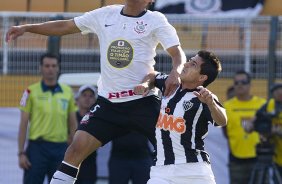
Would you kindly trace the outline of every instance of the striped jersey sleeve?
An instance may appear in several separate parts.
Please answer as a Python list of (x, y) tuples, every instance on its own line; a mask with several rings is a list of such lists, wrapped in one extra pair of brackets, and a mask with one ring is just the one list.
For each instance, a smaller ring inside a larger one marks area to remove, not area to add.
[(155, 87), (159, 88), (162, 93), (164, 93), (165, 89), (165, 82), (168, 77), (168, 75), (164, 73), (157, 73), (156, 77), (155, 78)]

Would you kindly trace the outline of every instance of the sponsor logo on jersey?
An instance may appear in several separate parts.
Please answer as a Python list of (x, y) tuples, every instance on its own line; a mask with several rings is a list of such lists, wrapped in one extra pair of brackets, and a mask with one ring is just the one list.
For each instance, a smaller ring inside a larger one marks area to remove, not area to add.
[(109, 99), (111, 99), (122, 98), (136, 95), (133, 90), (129, 90), (127, 91), (115, 92), (109, 93), (108, 98)]
[(30, 91), (29, 89), (26, 89), (24, 92), (20, 102), (20, 106), (21, 106), (25, 107), (27, 103), (28, 97), (29, 99)]
[(141, 34), (145, 32), (146, 30), (146, 28), (147, 24), (146, 24), (142, 21), (137, 21), (136, 24), (138, 24), (134, 27), (134, 31), (138, 33), (139, 34)]
[(156, 127), (157, 128), (162, 129), (168, 131), (173, 131), (181, 134), (185, 132), (186, 130), (186, 120), (181, 117), (174, 117), (173, 115), (169, 115), (165, 113), (164, 114), (160, 113)]
[(183, 107), (184, 111), (187, 111), (193, 107), (193, 103), (190, 101), (184, 101), (183, 103)]
[(133, 59), (133, 55), (134, 53), (132, 45), (127, 41), (125, 40), (114, 40), (109, 46), (107, 50), (107, 58), (109, 63), (112, 67), (121, 69), (124, 68), (128, 67), (131, 63)]

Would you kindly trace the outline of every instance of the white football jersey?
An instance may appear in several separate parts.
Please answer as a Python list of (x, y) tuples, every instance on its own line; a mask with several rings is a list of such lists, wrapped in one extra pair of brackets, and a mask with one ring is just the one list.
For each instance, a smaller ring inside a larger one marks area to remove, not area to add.
[(98, 35), (100, 46), (100, 53), (101, 77), (98, 83), (98, 94), (103, 97), (108, 99), (113, 102), (119, 102), (142, 98), (141, 94), (136, 96), (133, 92), (133, 88), (139, 84), (147, 74), (153, 71), (155, 63), (154, 58), (156, 55), (155, 49), (159, 42), (166, 49), (176, 45), (180, 45), (176, 30), (168, 22), (165, 16), (158, 12), (147, 11), (137, 17), (129, 16), (122, 14), (123, 5), (111, 5), (88, 12), (81, 16), (74, 18), (75, 23), (82, 32), (82, 34), (95, 33)]

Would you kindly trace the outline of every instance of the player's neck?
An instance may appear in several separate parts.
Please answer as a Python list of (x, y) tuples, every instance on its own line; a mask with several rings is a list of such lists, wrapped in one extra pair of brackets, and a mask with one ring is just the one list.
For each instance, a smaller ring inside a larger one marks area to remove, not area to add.
[(141, 14), (145, 9), (146, 11), (146, 8), (142, 5), (136, 3), (134, 4), (128, 4), (124, 6), (123, 10), (123, 14), (131, 16), (137, 16)]
[(194, 89), (196, 88), (200, 85), (192, 83), (188, 83), (182, 82), (182, 90), (185, 89), (191, 89), (189, 90)]

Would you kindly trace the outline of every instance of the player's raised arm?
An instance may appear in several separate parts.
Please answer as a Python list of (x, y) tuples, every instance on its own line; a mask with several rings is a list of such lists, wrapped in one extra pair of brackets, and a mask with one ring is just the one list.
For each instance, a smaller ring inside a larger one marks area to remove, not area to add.
[(140, 95), (147, 96), (151, 88), (152, 89), (154, 86), (155, 79), (157, 72), (155, 71), (151, 73), (150, 73), (146, 76), (144, 78), (141, 84), (137, 85), (134, 89), (134, 93), (138, 95)]
[(180, 46), (174, 46), (167, 49), (167, 50), (172, 59), (172, 63), (173, 67), (165, 83), (166, 85), (166, 89), (164, 93), (164, 96), (170, 96), (175, 91), (177, 87), (180, 83), (179, 74), (180, 74), (183, 67), (183, 65), (186, 61), (186, 57), (184, 52)]
[(13, 40), (22, 35), (26, 32), (34, 33), (49, 36), (60, 36), (80, 32), (79, 28), (74, 23), (73, 19), (68, 19), (70, 20), (62, 20), (50, 21), (42, 23), (32, 24), (27, 24), (16, 26), (12, 26), (8, 31), (6, 34), (6, 39), (5, 37), (6, 42)]
[(209, 90), (208, 89), (203, 87), (204, 86), (199, 86), (196, 88), (200, 91), (195, 91), (193, 92), (198, 98), (201, 102), (207, 104), (210, 111), (213, 119), (217, 124), (221, 126), (225, 126), (227, 123), (227, 117), (225, 109), (222, 107), (217, 103), (216, 103), (215, 99), (218, 100), (216, 96)]

